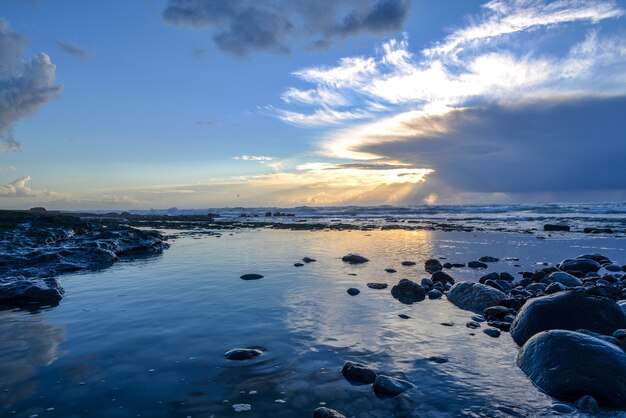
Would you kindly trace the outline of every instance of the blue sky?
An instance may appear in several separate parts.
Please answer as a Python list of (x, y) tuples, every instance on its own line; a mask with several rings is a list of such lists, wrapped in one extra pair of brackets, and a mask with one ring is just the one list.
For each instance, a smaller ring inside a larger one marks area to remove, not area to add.
[(626, 200), (626, 176), (621, 175), (626, 148), (626, 28), (623, 3), (609, 0), (521, 0), (480, 2), (397, 0), (271, 1), (162, 0), (89, 2), (38, 0), (6, 0), (0, 15), (0, 206), (18, 208), (41, 204), (52, 208), (107, 209), (232, 206), (366, 204), (477, 203), (532, 201)]

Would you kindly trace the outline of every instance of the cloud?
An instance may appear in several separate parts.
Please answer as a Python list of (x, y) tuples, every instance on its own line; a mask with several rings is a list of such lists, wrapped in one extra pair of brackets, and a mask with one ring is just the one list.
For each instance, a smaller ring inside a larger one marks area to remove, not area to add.
[(165, 21), (171, 24), (207, 29), (213, 33), (213, 40), (219, 49), (242, 57), (253, 51), (264, 51), (282, 54), (289, 54), (294, 43), (304, 43), (307, 49), (327, 49), (333, 40), (361, 34), (377, 34), (397, 32), (401, 30), (408, 14), (410, 4), (410, 0), (323, 0), (312, 2), (296, 0), (273, 0), (261, 2), (249, 0), (168, 0), (162, 15)]
[(28, 41), (24, 36), (11, 31), (6, 20), (0, 18), (0, 152), (19, 150), (20, 145), (13, 135), (13, 126), (19, 120), (33, 115), (37, 109), (60, 93), (62, 87), (55, 84), (55, 76), (56, 68), (51, 62), (49, 57), (43, 53), (39, 53), (27, 60), (22, 59)]
[(57, 44), (62, 51), (69, 55), (73, 56), (82, 60), (86, 60), (90, 58), (90, 54), (83, 49), (71, 43), (62, 41), (57, 41)]
[(30, 188), (25, 184), (31, 180), (31, 176), (24, 176), (6, 185), (0, 185), (0, 197), (20, 198), (27, 197), (32, 197), (53, 196), (57, 194), (46, 190), (34, 190)]
[(267, 156), (260, 156), (240, 155), (242, 156), (237, 156), (231, 157), (235, 160), (254, 161), (262, 161), (260, 162), (268, 161), (272, 161), (276, 159), (275, 157)]

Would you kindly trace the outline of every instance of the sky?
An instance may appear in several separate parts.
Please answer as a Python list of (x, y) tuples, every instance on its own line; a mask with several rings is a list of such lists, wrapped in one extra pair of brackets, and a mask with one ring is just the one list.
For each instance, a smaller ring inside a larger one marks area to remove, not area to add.
[(0, 208), (43, 206), (53, 209), (121, 209), (355, 205), (463, 204), (626, 201), (626, 0), (494, 0), (488, 1), (426, 0), (150, 0), (87, 2), (68, 0), (3, 0), (0, 10)]

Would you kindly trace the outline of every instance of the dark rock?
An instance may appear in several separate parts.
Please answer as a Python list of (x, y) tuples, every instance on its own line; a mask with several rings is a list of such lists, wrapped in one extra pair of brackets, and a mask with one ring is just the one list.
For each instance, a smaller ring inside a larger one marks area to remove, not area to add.
[(429, 289), (433, 288), (434, 284), (434, 283), (431, 279), (427, 278), (423, 278), (420, 283), (425, 289)]
[(576, 290), (572, 290), (530, 300), (521, 309), (511, 327), (511, 335), (517, 344), (521, 346), (532, 336), (542, 331), (555, 329), (570, 330), (584, 329), (602, 334), (609, 335), (619, 328), (626, 328), (626, 315), (614, 301), (610, 299), (585, 294)]
[(466, 327), (472, 329), (476, 329), (481, 327), (481, 326), (478, 322), (474, 321), (470, 321), (466, 323)]
[(239, 277), (243, 280), (257, 280), (263, 278), (264, 276), (260, 274), (245, 274)]
[(549, 275), (549, 279), (554, 282), (558, 282), (567, 287), (573, 287), (582, 286), (582, 281), (578, 278), (568, 273), (561, 271), (557, 271), (559, 272), (554, 272)]
[(308, 263), (315, 262), (318, 260), (309, 257), (305, 257), (301, 260), (305, 263)]
[(378, 289), (376, 290), (386, 289), (388, 286), (388, 284), (384, 283), (368, 283), (367, 286), (372, 289)]
[(384, 270), (385, 272), (390, 273), (394, 273), (398, 272), (394, 269), (392, 268), (388, 268)]
[(592, 259), (588, 258), (578, 258), (576, 259), (566, 259), (561, 262), (557, 267), (561, 270), (569, 272), (576, 271), (582, 272), (584, 274), (591, 272), (597, 272), (601, 267), (600, 263)]
[(457, 268), (462, 268), (466, 266), (464, 263), (452, 263), (452, 267)]
[(479, 261), (485, 263), (494, 263), (499, 261), (499, 258), (494, 257), (490, 256), (483, 256), (479, 258)]
[(434, 273), (433, 273), (431, 277), (431, 279), (434, 283), (439, 282), (453, 284), (455, 283), (455, 281), (451, 276), (446, 273), (442, 271), (438, 271)]
[(545, 289), (544, 292), (548, 295), (556, 293), (567, 290), (567, 287), (560, 283), (556, 282), (549, 284)]
[(500, 275), (499, 274), (495, 272), (491, 272), (479, 278), (479, 283), (486, 284), (484, 283), (488, 280), (490, 280), (494, 281), (499, 279), (500, 277)]
[(468, 267), (475, 269), (481, 268), (484, 269), (488, 268), (488, 265), (482, 262), (478, 261), (472, 261), (467, 264)]
[(509, 282), (513, 282), (515, 279), (510, 273), (506, 272), (501, 272), (499, 275), (500, 280), (503, 280)]
[(525, 287), (525, 290), (532, 293), (533, 294), (543, 293), (545, 290), (547, 286), (545, 283), (532, 283)]
[(428, 295), (429, 299), (440, 299), (443, 295), (443, 294), (440, 290), (436, 289), (435, 289), (428, 291)]
[(510, 322), (500, 321), (489, 321), (488, 324), (490, 326), (506, 332), (510, 331), (511, 324)]
[(583, 254), (576, 257), (576, 259), (590, 259), (595, 261), (601, 264), (607, 263), (611, 263), (611, 260), (607, 257), (601, 254), (597, 253), (593, 253), (591, 254)]
[(599, 228), (587, 227), (583, 229), (583, 232), (587, 234), (598, 234), (602, 233), (611, 234), (613, 233), (613, 230), (609, 228)]
[(578, 329), (580, 330), (576, 330), (576, 332), (588, 335), (593, 337), (598, 338), (616, 346), (620, 348), (622, 348), (622, 344), (620, 340), (612, 335), (610, 336), (597, 333), (583, 329)]
[(329, 408), (323, 407), (319, 407), (314, 411), (313, 416), (315, 418), (346, 418), (344, 415), (335, 410)]
[(562, 330), (552, 330), (537, 334), (527, 341), (518, 353), (516, 361), (518, 365), (538, 387), (555, 398), (565, 400), (575, 400), (585, 395), (591, 395), (603, 405), (622, 409), (626, 407), (626, 354), (615, 346), (598, 338), (572, 331)]
[(622, 271), (622, 267), (618, 265), (614, 264), (609, 264), (611, 265), (606, 265), (605, 268), (607, 271), (616, 272), (620, 272)]
[(262, 354), (262, 351), (258, 349), (248, 348), (238, 348), (228, 351), (223, 355), (229, 360), (236, 361), (240, 361), (249, 359), (254, 358)]
[(487, 308), (483, 310), (483, 315), (488, 321), (493, 320), (500, 320), (502, 319), (513, 311), (511, 309), (503, 306), (492, 306)]
[(400, 314), (397, 316), (403, 319), (410, 319), (410, 316), (404, 314)]
[(392, 287), (391, 292), (392, 296), (397, 299), (401, 302), (406, 304), (410, 304), (415, 302), (424, 300), (426, 292), (424, 288), (416, 283), (408, 279), (402, 279), (398, 284)]
[(265, 217), (271, 217), (272, 215), (272, 213), (273, 212), (269, 211), (265, 213)]
[(28, 279), (20, 276), (18, 277), (9, 277), (0, 280), (0, 306), (6, 306), (11, 307), (16, 306), (56, 306), (63, 297), (64, 290), (55, 278), (39, 279), (32, 278)]
[(296, 267), (301, 267), (305, 265), (302, 263), (296, 262), (298, 263), (294, 263), (295, 268)]
[(570, 231), (570, 227), (566, 225), (552, 224), (545, 224), (543, 228), (544, 231), (561, 231), (568, 232)]
[(432, 274), (433, 273), (437, 271), (443, 270), (443, 266), (439, 260), (435, 259), (429, 259), (425, 261), (425, 271)]
[(376, 378), (377, 374), (370, 368), (366, 365), (354, 362), (349, 361), (344, 364), (341, 370), (342, 374), (347, 380), (366, 384), (370, 384), (374, 382)]
[(448, 300), (459, 308), (476, 312), (481, 312), (485, 309), (491, 306), (497, 305), (506, 298), (506, 294), (494, 288), (479, 283), (461, 282), (452, 286), (447, 295)]
[(404, 266), (412, 266), (416, 265), (416, 263), (412, 261), (403, 261), (401, 264)]
[(500, 306), (505, 306), (503, 307), (511, 308), (517, 311), (523, 306), (526, 301), (525, 299), (517, 298), (518, 297), (515, 297), (511, 298), (507, 298), (503, 300), (500, 302)]
[(453, 265), (451, 263), (447, 262), (445, 263), (444, 263), (442, 267), (445, 269), (449, 269), (453, 268)]
[(576, 400), (574, 404), (577, 409), (584, 412), (592, 413), (592, 414), (596, 412), (598, 408), (598, 403), (592, 396), (586, 395)]
[(347, 293), (352, 296), (355, 296), (359, 294), (360, 292), (360, 290), (356, 288), (349, 288), (348, 290), (347, 288)]
[(443, 364), (449, 362), (449, 361), (446, 357), (440, 356), (432, 356), (428, 358), (428, 362), (429, 361), (439, 364)]
[(450, 321), (448, 321), (440, 323), (440, 325), (449, 327), (453, 327), (455, 325), (454, 322)]
[(483, 284), (494, 288), (503, 292), (506, 292), (504, 288), (499, 285), (499, 284), (492, 280), (486, 280)]
[(480, 322), (484, 322), (486, 321), (484, 317), (481, 315), (474, 315), (470, 317), (473, 321)]
[(560, 414), (571, 414), (577, 411), (576, 410), (575, 408), (567, 404), (563, 403), (556, 403), (552, 405), (552, 410)]
[(374, 391), (378, 396), (387, 397), (394, 397), (405, 391), (415, 388), (415, 385), (410, 382), (403, 380), (383, 375), (378, 375), (372, 387)]
[(346, 262), (350, 264), (361, 264), (369, 261), (370, 260), (358, 254), (354, 253), (350, 253), (342, 257), (342, 261)]
[(499, 329), (493, 328), (487, 328), (483, 330), (483, 334), (484, 333), (489, 336), (495, 338), (499, 337), (501, 335), (501, 331)]

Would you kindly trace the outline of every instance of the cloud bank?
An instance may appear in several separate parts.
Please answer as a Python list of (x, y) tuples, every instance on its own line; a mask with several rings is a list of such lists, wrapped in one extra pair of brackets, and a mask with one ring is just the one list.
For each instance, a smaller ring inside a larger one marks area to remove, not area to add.
[(25, 36), (11, 31), (6, 20), (0, 18), (0, 152), (13, 151), (20, 149), (20, 145), (13, 135), (13, 127), (18, 120), (31, 116), (43, 105), (59, 94), (63, 87), (55, 84), (55, 76), (56, 68), (45, 53), (39, 53), (27, 60), (22, 59), (28, 41)]
[(242, 56), (254, 51), (263, 51), (288, 54), (295, 43), (304, 43), (304, 47), (310, 49), (329, 48), (335, 40), (361, 34), (381, 34), (401, 31), (409, 10), (410, 0), (323, 0), (313, 1), (291, 0), (271, 0), (262, 2), (249, 0), (168, 0), (162, 15), (165, 21), (171, 24), (211, 30), (213, 34), (213, 40), (219, 49), (238, 56)]

